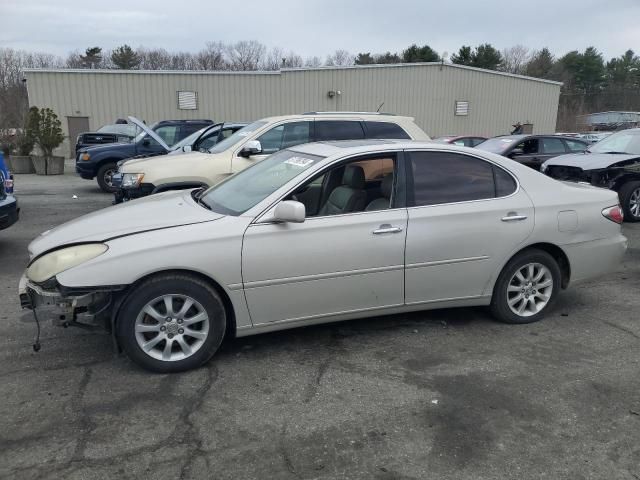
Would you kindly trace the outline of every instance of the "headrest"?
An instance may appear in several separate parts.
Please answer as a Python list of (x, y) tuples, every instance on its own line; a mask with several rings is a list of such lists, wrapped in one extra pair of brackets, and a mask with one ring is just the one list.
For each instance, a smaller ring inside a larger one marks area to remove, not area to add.
[(381, 187), (380, 185), (381, 192), (384, 197), (388, 199), (391, 197), (391, 193), (393, 184), (393, 174), (389, 174), (385, 176), (384, 176), (381, 182)]
[(359, 190), (364, 189), (365, 183), (365, 178), (364, 171), (362, 167), (357, 165), (350, 165), (346, 167), (343, 177), (342, 184), (354, 189)]

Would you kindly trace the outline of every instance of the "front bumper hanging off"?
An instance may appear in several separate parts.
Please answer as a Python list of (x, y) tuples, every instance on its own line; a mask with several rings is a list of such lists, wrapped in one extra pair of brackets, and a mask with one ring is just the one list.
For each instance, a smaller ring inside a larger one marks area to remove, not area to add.
[(23, 309), (37, 310), (41, 316), (44, 312), (52, 320), (55, 325), (64, 326), (76, 326), (96, 330), (110, 330), (110, 307), (113, 301), (113, 292), (109, 290), (83, 291), (64, 291), (59, 285), (48, 287), (41, 286), (30, 281), (24, 274), (19, 282), (19, 296), (21, 305)]

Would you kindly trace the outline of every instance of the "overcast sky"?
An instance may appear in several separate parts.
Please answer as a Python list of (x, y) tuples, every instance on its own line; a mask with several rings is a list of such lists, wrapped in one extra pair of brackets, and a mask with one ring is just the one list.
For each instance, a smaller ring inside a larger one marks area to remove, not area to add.
[(130, 46), (162, 47), (168, 50), (198, 51), (208, 41), (258, 40), (268, 46), (292, 50), (304, 57), (317, 55), (323, 59), (329, 53), (342, 48), (353, 53), (399, 51), (412, 43), (427, 44), (440, 53), (454, 53), (462, 44), (475, 45), (488, 42), (500, 49), (520, 43), (535, 50), (547, 45), (556, 55), (593, 45), (608, 57), (621, 55), (629, 47), (640, 53), (640, 0), (466, 0), (241, 0), (237, 1), (203, 0), (100, 0), (0, 0), (0, 46), (65, 55), (70, 51), (96, 45), (108, 50), (127, 42)]

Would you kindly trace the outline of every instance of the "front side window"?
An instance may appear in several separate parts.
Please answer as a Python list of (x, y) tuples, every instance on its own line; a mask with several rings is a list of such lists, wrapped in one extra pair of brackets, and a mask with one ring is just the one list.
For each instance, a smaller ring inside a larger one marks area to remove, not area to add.
[(365, 138), (364, 132), (359, 121), (337, 121), (329, 120), (325, 121), (315, 120), (315, 140), (318, 141), (356, 140)]
[(212, 148), (208, 151), (214, 154), (223, 152), (235, 145), (239, 142), (245, 139), (254, 132), (258, 130), (268, 123), (265, 121), (256, 121), (244, 127), (233, 134), (224, 140), (218, 143)]
[(200, 199), (212, 211), (226, 215), (239, 216), (266, 198), (285, 184), (311, 167), (324, 158), (319, 156), (304, 154), (289, 150), (284, 150), (273, 155), (230, 177), (221, 183), (207, 190)]
[(515, 191), (516, 183), (510, 175), (500, 168), (480, 159), (456, 153), (444, 152), (407, 152), (409, 160), (409, 186), (407, 194), (407, 200), (408, 206), (424, 206), (468, 201), (486, 199), (509, 195)]
[(301, 122), (292, 122), (276, 126), (260, 136), (257, 139), (261, 144), (263, 154), (270, 154), (286, 148), (305, 143), (310, 142), (310, 127), (311, 123), (307, 121)]
[(531, 138), (533, 139), (528, 139), (522, 142), (515, 147), (521, 149), (523, 154), (527, 155), (536, 154), (540, 152), (539, 143), (539, 139), (535, 138)]
[(410, 137), (399, 125), (388, 122), (382, 122), (366, 121), (365, 125), (367, 132), (367, 138), (378, 139), (410, 139)]
[(155, 132), (168, 146), (172, 146), (174, 144), (178, 141), (179, 130), (179, 126), (173, 125), (168, 125), (166, 126), (162, 126), (155, 130)]
[(554, 154), (565, 153), (565, 148), (562, 140), (557, 138), (547, 138), (542, 138), (544, 153), (550, 154)]

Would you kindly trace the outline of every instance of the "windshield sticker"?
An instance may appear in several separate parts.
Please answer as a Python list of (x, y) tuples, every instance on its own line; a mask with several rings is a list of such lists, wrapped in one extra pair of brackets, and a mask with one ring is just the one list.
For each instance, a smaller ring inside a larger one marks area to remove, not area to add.
[(308, 158), (298, 157), (292, 157), (283, 162), (286, 164), (292, 165), (300, 168), (304, 168), (308, 166), (314, 162), (314, 160)]
[(501, 141), (505, 143), (510, 143), (514, 141), (511, 139), (501, 139)]

